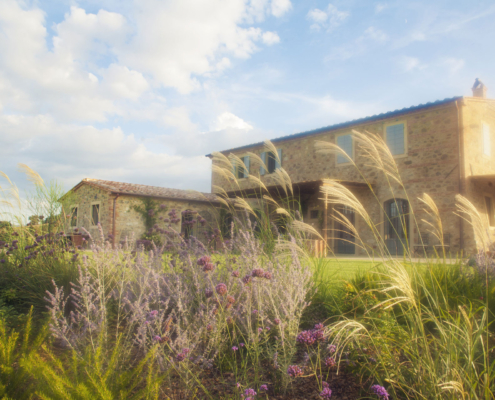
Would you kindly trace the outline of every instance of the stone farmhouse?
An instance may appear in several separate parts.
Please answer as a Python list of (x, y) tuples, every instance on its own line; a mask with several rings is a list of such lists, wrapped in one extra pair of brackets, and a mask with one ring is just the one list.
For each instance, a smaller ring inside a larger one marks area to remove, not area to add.
[[(74, 201), (66, 212), (70, 216), (68, 224), (67, 234), (72, 237), (75, 244), (79, 244), (82, 239), (82, 227), (89, 232), (92, 237), (98, 237), (100, 224), (105, 236), (109, 235), (114, 245), (127, 239), (139, 240), (147, 230), (143, 216), (135, 208), (143, 205), (143, 199), (152, 199), (158, 205), (157, 210), (161, 217), (157, 221), (160, 228), (166, 228), (169, 224), (176, 232), (180, 232), (185, 237), (192, 235), (201, 239), (204, 233), (217, 225), (219, 203), (215, 195), (192, 191), (175, 189), (86, 178), (69, 191), (73, 194)], [(202, 219), (204, 223), (189, 224), (193, 219), (198, 220)], [(167, 214), (175, 210), (176, 217), (171, 217)], [(171, 221), (164, 222), (163, 217)]]
[[(222, 151), (224, 155), (234, 154), (244, 162), (244, 166), (233, 166), (239, 185), (234, 185), (218, 173), (212, 172), (212, 187), (220, 186), (233, 197), (241, 192), (255, 196), (259, 192), (259, 185), (246, 178), (251, 174), (259, 177), (274, 198), (285, 196), (277, 182), (274, 171), (282, 166), (290, 177), (305, 220), (320, 231), (333, 251), (338, 254), (364, 254), (349, 230), (332, 219), (333, 209), (326, 211), (320, 190), (323, 178), (337, 179), (355, 194), (380, 230), (391, 253), (401, 255), (406, 238), (412, 252), (437, 245), (427, 225), (420, 221), (427, 216), (419, 199), (425, 192), (432, 197), (439, 209), (444, 228), (444, 244), (453, 255), (461, 250), (466, 254), (472, 254), (477, 250), (473, 230), (470, 225), (455, 214), (455, 195), (460, 194), (468, 198), (488, 220), (491, 234), (495, 232), (495, 100), (486, 98), (487, 88), (477, 79), (471, 97), (454, 97), (278, 138), (272, 140), (281, 161), (280, 165), (262, 142)], [(393, 155), (407, 191), (407, 197), (396, 182), (388, 183), (382, 173), (368, 167), (362, 151), (351, 135), (351, 130), (382, 137)], [(374, 196), (354, 166), (342, 155), (316, 154), (314, 144), (317, 140), (335, 143), (349, 155), (372, 184)], [(350, 208), (342, 206), (338, 209), (352, 221), (369, 249), (377, 248), (371, 232)], [(259, 155), (269, 170), (263, 169), (247, 156), (247, 151)], [(410, 210), (414, 210), (418, 225), (411, 222)], [(400, 217), (405, 221), (405, 229), (401, 228)], [(423, 244), (419, 239), (421, 233)]]

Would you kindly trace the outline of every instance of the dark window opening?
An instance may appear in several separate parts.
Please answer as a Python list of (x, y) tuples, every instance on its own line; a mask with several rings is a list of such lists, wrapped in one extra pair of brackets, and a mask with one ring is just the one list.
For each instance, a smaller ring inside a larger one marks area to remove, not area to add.
[(100, 221), (99, 216), (99, 204), (96, 204), (92, 205), (92, 223), (93, 225), (97, 225)]
[(344, 205), (338, 205), (336, 208), (337, 213), (335, 213), (336, 247), (335, 251), (339, 254), (355, 254), (355, 238), (352, 227), (348, 224), (355, 226), (355, 213), (354, 209), (348, 206)]
[(181, 231), (184, 235), (184, 239), (188, 239), (192, 236), (193, 232), (193, 214), (192, 210), (186, 210), (182, 215)]
[(493, 227), (494, 225), (495, 227), (495, 220), (493, 212), (492, 201), (493, 200), (489, 197), (485, 197), (485, 204), (488, 218), (489, 226)]
[(71, 215), (70, 226), (72, 227), (76, 227), (77, 225), (78, 207), (73, 207), (71, 211)]
[(394, 199), (386, 202), (385, 205), (385, 241), (390, 254), (395, 255), (403, 255), (408, 245), (409, 219), (409, 204), (407, 200), (401, 199)]
[(276, 157), (273, 152), (267, 152), (267, 163), (268, 173), (272, 173), (275, 171), (277, 162), (276, 161)]
[(310, 219), (318, 219), (319, 217), (319, 210), (311, 210), (310, 213)]

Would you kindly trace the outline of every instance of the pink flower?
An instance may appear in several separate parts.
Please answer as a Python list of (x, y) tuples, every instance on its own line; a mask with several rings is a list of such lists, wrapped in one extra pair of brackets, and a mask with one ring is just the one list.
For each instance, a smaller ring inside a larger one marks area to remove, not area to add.
[(216, 287), (215, 289), (218, 294), (221, 295), (225, 295), (227, 292), (227, 286), (223, 283), (219, 283)]
[(233, 346), (232, 349), (234, 352), (238, 350), (238, 347), (237, 346)]

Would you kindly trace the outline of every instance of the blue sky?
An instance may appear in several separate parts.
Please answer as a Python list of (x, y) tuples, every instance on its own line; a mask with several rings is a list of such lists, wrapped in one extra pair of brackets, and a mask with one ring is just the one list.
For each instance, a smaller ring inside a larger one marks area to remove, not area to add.
[(249, 0), (24, 1), (0, 0), (0, 168), (23, 190), (29, 184), (17, 170), (16, 163), (24, 163), (38, 171), (45, 180), (58, 179), (68, 189), (86, 177), (205, 191), (210, 189), (210, 161), (203, 156), (212, 151), (225, 149), (452, 96), (471, 95), (470, 88), (477, 77), (495, 91), (495, 23), (495, 3), (491, 1), (388, 1), (350, 0), (343, 1)]

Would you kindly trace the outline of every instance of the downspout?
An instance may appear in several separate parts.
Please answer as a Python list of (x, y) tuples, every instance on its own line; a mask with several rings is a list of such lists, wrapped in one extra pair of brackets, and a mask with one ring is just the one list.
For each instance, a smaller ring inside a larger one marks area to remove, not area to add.
[[(458, 119), (457, 129), (458, 137), (458, 158), (459, 172), (458, 191), (459, 195), (463, 195), (464, 171), (465, 166), (464, 163), (464, 152), (463, 129), (462, 110), (459, 106), (459, 99), (455, 101), (456, 106)], [(464, 248), (463, 219), (463, 218), (459, 216), (459, 250), (462, 252)], [(460, 105), (462, 108), (462, 102)], [(464, 100), (462, 98), (461, 102)]]
[(112, 236), (113, 234), (112, 243), (113, 247), (115, 248), (116, 242), (116, 206), (117, 200), (120, 195), (121, 194), (116, 194), (115, 198), (113, 200), (113, 213), (112, 226), (113, 224), (112, 231), (113, 231)]

